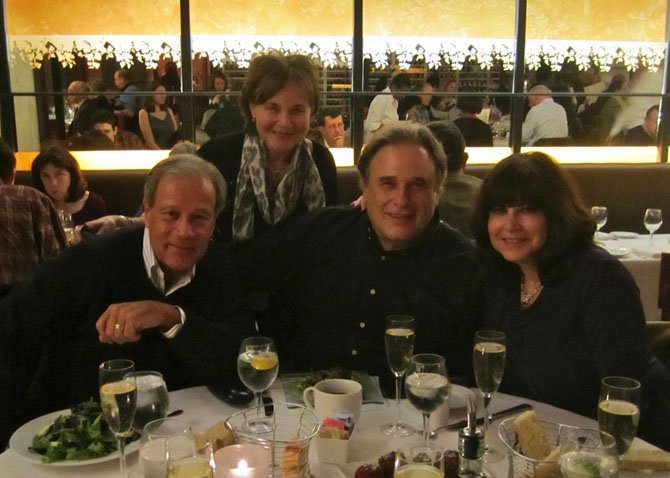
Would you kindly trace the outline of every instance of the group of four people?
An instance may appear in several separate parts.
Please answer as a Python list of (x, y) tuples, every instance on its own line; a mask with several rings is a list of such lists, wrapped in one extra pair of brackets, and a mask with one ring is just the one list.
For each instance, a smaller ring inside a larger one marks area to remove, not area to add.
[[(161, 370), (171, 390), (234, 376), (238, 342), (247, 335), (266, 334), (276, 339), (283, 371), (303, 371), (339, 365), (389, 378), (383, 348), (384, 317), (399, 312), (416, 317), (416, 352), (436, 352), (446, 356), (450, 375), (470, 383), (473, 334), (477, 328), (497, 328), (508, 335), (508, 357), (502, 390), (594, 416), (600, 379), (607, 375), (628, 375), (643, 380), (645, 399), (643, 435), (659, 444), (668, 447), (668, 372), (652, 357), (644, 336), (644, 317), (636, 284), (621, 263), (593, 244), (594, 224), (557, 164), (541, 153), (515, 155), (500, 162), (485, 179), (472, 217), (476, 246), (440, 219), (437, 207), (446, 172), (445, 150), (424, 125), (388, 125), (373, 134), (358, 162), (364, 208), (326, 208), (336, 177), (331, 155), (306, 139), (310, 116), (318, 110), (318, 88), (310, 89), (309, 65), (300, 57), (273, 57), (253, 61), (243, 101), (247, 130), (243, 136), (216, 140), (199, 152), (209, 163), (192, 156), (173, 156), (154, 167), (148, 176), (144, 196), (144, 225), (86, 240), (44, 265), (0, 304), (0, 387), (2, 440), (24, 420), (97, 394), (96, 365), (107, 358), (123, 357), (135, 360), (138, 367)], [(254, 65), (265, 74), (252, 86)], [(228, 216), (218, 214), (226, 203)]]

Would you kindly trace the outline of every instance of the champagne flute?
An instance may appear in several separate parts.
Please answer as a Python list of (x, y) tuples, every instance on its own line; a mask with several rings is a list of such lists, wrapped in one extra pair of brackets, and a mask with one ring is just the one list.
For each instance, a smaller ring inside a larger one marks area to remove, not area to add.
[(422, 412), (423, 418), (423, 441), (427, 446), (430, 427), (430, 414), (443, 404), (448, 398), (450, 386), (444, 357), (434, 354), (415, 354), (411, 359), (407, 371), (405, 386), (406, 396), (415, 408)]
[(109, 427), (115, 435), (119, 452), (119, 460), (121, 478), (126, 478), (125, 440), (132, 427), (136, 406), (137, 392), (135, 376), (131, 375), (135, 368), (134, 361), (123, 359), (115, 359), (101, 363), (99, 370), (100, 399), (103, 415)]
[(133, 428), (136, 432), (141, 433), (145, 425), (151, 421), (166, 417), (169, 406), (169, 396), (165, 382), (161, 373), (156, 371), (138, 371), (128, 374), (135, 377), (137, 389), (137, 402), (135, 415), (133, 423)]
[(63, 210), (59, 210), (58, 213), (59, 219), (65, 233), (68, 243), (71, 243), (74, 237), (74, 227), (72, 218), (71, 214)]
[(573, 429), (568, 431), (561, 437), (558, 464), (557, 478), (582, 478), (586, 476), (597, 476), (601, 478), (618, 478), (619, 465), (616, 447), (616, 441), (613, 436), (606, 432), (588, 429)]
[(600, 229), (606, 224), (608, 212), (606, 207), (602, 206), (593, 206), (591, 209), (591, 214), (593, 218), (596, 223), (596, 236), (600, 235)]
[(639, 381), (626, 377), (611, 376), (602, 378), (598, 414), (599, 429), (614, 436), (619, 456), (624, 454), (629, 448), (636, 434), (640, 415), (641, 385)]
[(432, 444), (410, 444), (402, 447), (397, 451), (396, 456), (394, 477), (399, 478), (425, 477), (426, 478), (440, 478), (444, 476), (444, 450), (439, 447)]
[(415, 335), (414, 330), (414, 325), (415, 321), (413, 317), (405, 315), (391, 315), (386, 318), (385, 347), (388, 364), (395, 378), (396, 392), (395, 415), (395, 421), (382, 426), (381, 431), (384, 435), (395, 437), (409, 436), (415, 431), (412, 427), (400, 421), (400, 399), (402, 382), (402, 378), (408, 367), (413, 352)]
[[(484, 404), (484, 434), (485, 442), (489, 423), (489, 405), (493, 395), (497, 391), (502, 379), (505, 365), (506, 351), (505, 333), (499, 331), (489, 330), (480, 330), (475, 333), (473, 353), (473, 363), (474, 373), (477, 385), (483, 396)], [(485, 449), (484, 462), (490, 462), (500, 461), (504, 457), (502, 453), (486, 444)]]
[(271, 427), (261, 412), (262, 400), (262, 392), (268, 389), (276, 379), (278, 372), (278, 357), (273, 339), (265, 337), (251, 337), (243, 339), (240, 348), (237, 363), (238, 375), (245, 386), (254, 392), (256, 398), (257, 412), (257, 419), (249, 423), (249, 430), (253, 433), (261, 434), (271, 431)]
[(650, 242), (653, 242), (653, 233), (657, 231), (661, 226), (663, 221), (661, 209), (649, 208), (645, 210), (644, 219), (644, 224), (645, 228), (649, 231), (650, 235)]

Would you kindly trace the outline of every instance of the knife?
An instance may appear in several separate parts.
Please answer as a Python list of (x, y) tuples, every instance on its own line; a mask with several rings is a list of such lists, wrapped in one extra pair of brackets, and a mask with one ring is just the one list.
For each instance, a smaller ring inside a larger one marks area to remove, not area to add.
[[(490, 421), (509, 416), (526, 410), (533, 409), (532, 404), (524, 403), (519, 405), (493, 413), (491, 416)], [(445, 429), (450, 431), (457, 430), (464, 428), (467, 424), (467, 420), (462, 420), (439, 428), (441, 429)], [(484, 421), (484, 417), (477, 418), (477, 425), (483, 425)], [(440, 430), (437, 429), (433, 431)]]

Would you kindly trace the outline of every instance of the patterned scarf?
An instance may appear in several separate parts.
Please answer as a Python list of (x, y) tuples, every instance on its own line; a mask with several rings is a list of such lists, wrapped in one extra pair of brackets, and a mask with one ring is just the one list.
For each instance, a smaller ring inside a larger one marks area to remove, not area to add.
[(263, 220), (269, 224), (278, 224), (292, 214), (301, 199), (309, 211), (325, 207), (325, 196), (319, 173), (312, 157), (312, 142), (305, 138), (296, 150), (292, 159), (283, 177), (277, 187), (274, 198), (274, 207), (270, 208), (270, 200), (266, 188), (266, 168), (267, 162), (265, 149), (257, 135), (245, 135), (240, 167), (237, 179), (237, 185), (233, 215), (233, 240), (238, 241), (254, 237), (254, 204), (257, 203)]

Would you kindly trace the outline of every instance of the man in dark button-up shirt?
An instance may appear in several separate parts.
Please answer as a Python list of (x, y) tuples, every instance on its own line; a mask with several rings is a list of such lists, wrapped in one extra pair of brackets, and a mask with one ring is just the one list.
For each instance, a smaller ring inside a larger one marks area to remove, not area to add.
[(241, 250), (239, 256), (246, 280), (262, 285), (272, 282), (278, 285), (269, 319), (261, 324), (261, 332), (276, 338), (282, 372), (317, 370), (338, 365), (355, 370), (365, 370), (391, 383), (392, 376), (387, 364), (384, 347), (385, 317), (391, 314), (410, 314), (416, 318), (415, 353), (427, 352), (445, 355), (451, 377), (468, 378), (471, 368), (475, 294), (478, 285), (476, 264), (471, 244), (453, 228), (439, 221), (436, 207), (445, 171), (445, 155), (426, 126), (407, 124), (387, 127), (376, 133), (363, 152), (358, 165), (361, 174), (365, 211), (351, 208), (326, 209), (301, 219), (278, 236)]

